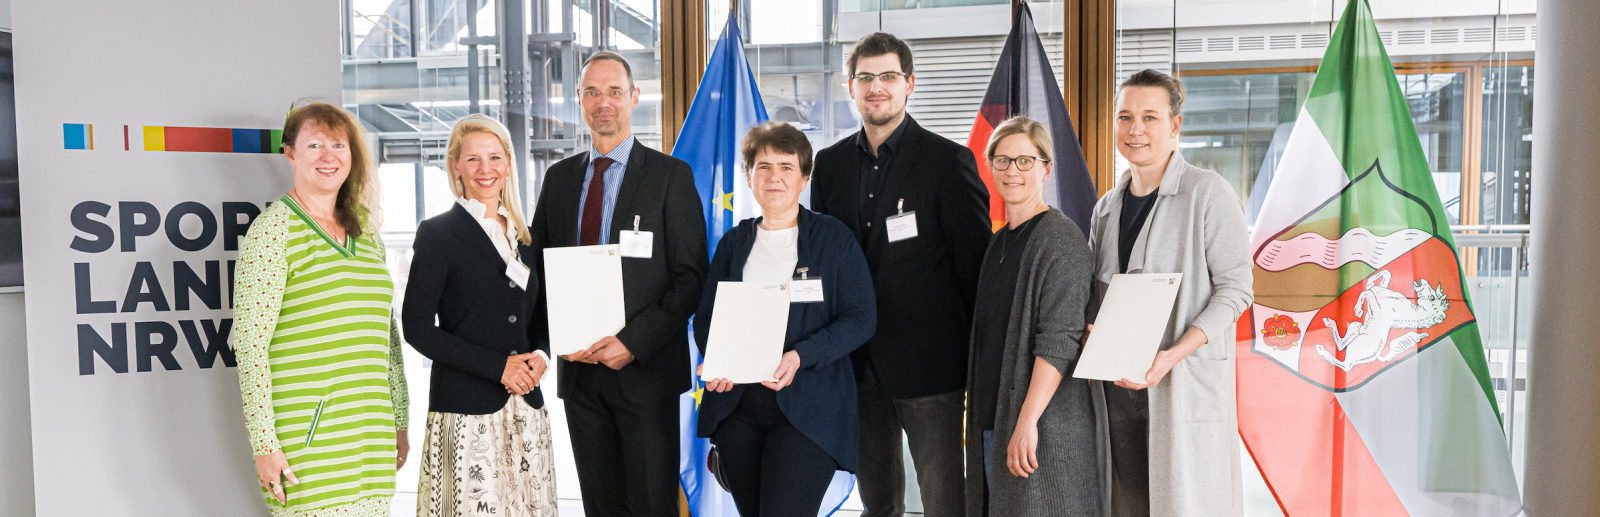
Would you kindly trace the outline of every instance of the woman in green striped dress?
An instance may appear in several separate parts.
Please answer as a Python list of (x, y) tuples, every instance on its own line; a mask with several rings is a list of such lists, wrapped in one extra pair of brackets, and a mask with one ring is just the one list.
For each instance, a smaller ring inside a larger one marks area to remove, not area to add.
[(378, 235), (376, 178), (358, 123), (345, 111), (323, 102), (295, 109), (285, 122), (283, 153), (294, 169), (294, 188), (264, 211), (251, 225), (236, 269), (234, 338), (244, 409), (258, 476), (267, 505), (275, 516), (388, 516), (396, 472), (408, 453), (406, 429), (408, 403), (398, 335), (393, 320), (393, 285), (385, 265), (385, 249)]

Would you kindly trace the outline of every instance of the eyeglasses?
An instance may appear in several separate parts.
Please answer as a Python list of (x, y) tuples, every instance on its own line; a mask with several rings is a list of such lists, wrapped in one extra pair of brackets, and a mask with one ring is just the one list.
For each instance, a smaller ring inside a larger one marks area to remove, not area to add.
[(896, 83), (902, 78), (909, 77), (909, 74), (898, 72), (885, 72), (880, 74), (860, 73), (855, 75), (854, 78), (858, 83), (864, 84), (871, 84), (875, 78), (887, 84), (892, 84)]
[(624, 98), (633, 92), (629, 90), (615, 89), (603, 92), (598, 90), (585, 90), (581, 93), (584, 97), (593, 99), (604, 95), (613, 100), (618, 100)]
[(990, 164), (993, 171), (1005, 171), (1009, 169), (1012, 163), (1015, 163), (1020, 171), (1028, 171), (1032, 169), (1036, 161), (1048, 163), (1050, 160), (1031, 156), (1019, 156), (1014, 158), (1003, 156), (995, 156), (990, 159)]

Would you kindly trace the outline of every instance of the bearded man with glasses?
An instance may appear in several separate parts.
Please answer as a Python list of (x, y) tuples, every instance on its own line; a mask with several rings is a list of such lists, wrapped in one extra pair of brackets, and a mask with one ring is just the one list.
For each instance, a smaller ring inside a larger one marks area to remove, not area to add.
[(865, 253), (876, 291), (877, 333), (851, 356), (856, 376), (860, 417), (859, 480), (866, 517), (900, 516), (905, 512), (902, 436), (908, 438), (926, 517), (958, 516), (964, 512), (962, 426), (967, 355), (978, 272), (992, 231), (987, 193), (970, 149), (921, 127), (906, 112), (906, 100), (915, 88), (911, 49), (890, 33), (874, 33), (859, 40), (848, 60), (849, 90), (862, 119), (862, 130), (817, 153), (811, 198), (812, 210), (835, 217), (850, 227)]

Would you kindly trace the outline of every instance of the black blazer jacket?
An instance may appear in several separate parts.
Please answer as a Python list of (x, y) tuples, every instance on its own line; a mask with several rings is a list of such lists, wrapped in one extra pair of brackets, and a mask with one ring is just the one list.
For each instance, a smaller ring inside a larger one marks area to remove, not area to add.
[[(625, 396), (636, 403), (682, 394), (690, 389), (688, 322), (698, 305), (708, 268), (705, 218), (690, 166), (681, 160), (634, 142), (614, 207), (612, 228), (606, 229), (611, 243), (618, 243), (621, 230), (631, 230), (634, 216), (640, 217), (640, 231), (653, 232), (651, 259), (623, 258), (622, 269), (626, 315), (625, 327), (615, 335), (636, 358), (619, 371)], [(548, 348), (549, 336), (546, 295), (543, 289), (543, 248), (578, 246), (577, 224), (581, 215), (580, 197), (584, 189), (583, 178), (591, 153), (583, 153), (557, 162), (547, 170), (531, 227), (536, 274), (540, 280), (530, 337)], [(558, 359), (558, 396), (567, 397), (577, 376), (587, 368), (607, 368), (602, 365), (577, 364)]]
[[(401, 313), (406, 342), (433, 361), (428, 411), (474, 415), (494, 413), (504, 407), (509, 396), (501, 382), (507, 356), (543, 349), (548, 354), (548, 343), (531, 343), (528, 337), (538, 279), (530, 273), (527, 291), (517, 286), (505, 274), (507, 267), (477, 220), (458, 204), (448, 211), (419, 223), (415, 237), (412, 261)], [(542, 391), (536, 388), (523, 397), (535, 409), (543, 406)], [(523, 262), (531, 267), (532, 247), (516, 243)]]
[[(978, 273), (993, 228), (988, 213), (989, 194), (978, 173), (971, 150), (921, 127), (907, 115), (907, 128), (875, 204), (861, 206), (859, 153), (855, 133), (818, 152), (813, 175), (811, 201), (813, 211), (835, 217), (865, 239), (860, 242), (871, 271), (876, 294), (878, 323), (875, 336), (852, 355), (858, 376), (869, 363), (891, 398), (904, 399), (958, 391), (964, 388), (971, 323)], [(896, 204), (903, 198), (905, 212), (915, 212), (918, 236), (890, 244), (883, 228), (885, 219), (896, 214)], [(858, 215), (866, 210), (872, 214), (870, 227), (860, 228)]]
[[(835, 219), (801, 208), (798, 218), (799, 231), (797, 268), (808, 268), (808, 276), (822, 280), (824, 297), (821, 303), (791, 303), (784, 349), (797, 351), (802, 362), (790, 385), (776, 393), (777, 403), (789, 422), (836, 460), (844, 471), (856, 472), (858, 455), (858, 416), (855, 380), (849, 355), (871, 336), (877, 319), (870, 276), (858, 245), (847, 227)], [(719, 244), (694, 324), (697, 343), (703, 354), (712, 321), (717, 281), (743, 281), (743, 270), (755, 243), (759, 218), (745, 220), (725, 234)], [(711, 437), (720, 422), (733, 412), (746, 389), (769, 389), (759, 384), (738, 385), (727, 393), (704, 392), (696, 430), (700, 437)]]

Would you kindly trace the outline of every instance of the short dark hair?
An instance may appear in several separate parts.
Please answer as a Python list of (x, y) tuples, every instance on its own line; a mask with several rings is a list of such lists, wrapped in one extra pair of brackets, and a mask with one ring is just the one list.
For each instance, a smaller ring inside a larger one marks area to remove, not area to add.
[(786, 123), (769, 121), (753, 127), (746, 135), (741, 146), (741, 152), (747, 176), (753, 167), (757, 155), (764, 150), (782, 154), (791, 154), (797, 157), (802, 177), (809, 177), (813, 167), (813, 153), (809, 141), (802, 131)]
[(913, 75), (913, 61), (912, 52), (908, 44), (891, 34), (882, 32), (876, 32), (859, 39), (848, 58), (848, 71), (851, 76), (855, 75), (858, 59), (865, 57), (874, 57), (893, 53), (898, 56), (902, 74)]
[(1169, 116), (1175, 117), (1181, 115), (1181, 111), (1185, 98), (1185, 89), (1181, 81), (1169, 75), (1153, 69), (1145, 69), (1133, 75), (1121, 83), (1116, 93), (1120, 95), (1122, 90), (1129, 87), (1158, 87), (1164, 89), (1169, 97), (1170, 112)]
[(599, 51), (587, 58), (583, 64), (583, 70), (586, 71), (588, 67), (598, 61), (613, 61), (621, 64), (624, 69), (628, 82), (630, 88), (634, 88), (635, 84), (633, 75), (631, 71), (631, 67), (627, 60), (619, 54), (611, 51)]

